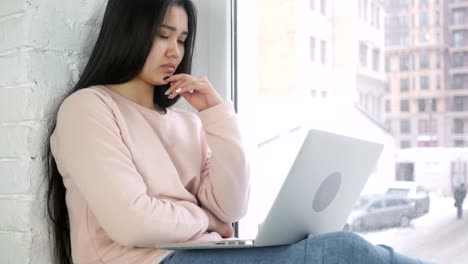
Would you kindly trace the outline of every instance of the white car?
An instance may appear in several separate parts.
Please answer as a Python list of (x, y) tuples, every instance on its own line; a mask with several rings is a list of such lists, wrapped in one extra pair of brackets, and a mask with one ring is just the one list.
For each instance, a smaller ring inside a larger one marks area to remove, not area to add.
[(419, 184), (415, 182), (407, 181), (395, 181), (390, 184), (387, 189), (386, 194), (396, 196), (401, 196), (406, 198), (414, 202), (414, 216), (417, 217), (421, 216), (429, 212), (430, 206), (430, 199), (429, 192)]

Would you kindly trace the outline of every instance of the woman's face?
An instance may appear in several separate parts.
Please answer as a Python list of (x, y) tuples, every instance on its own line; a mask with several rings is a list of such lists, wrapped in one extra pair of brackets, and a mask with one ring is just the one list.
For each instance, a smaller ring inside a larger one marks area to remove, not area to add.
[(186, 41), (188, 34), (188, 17), (184, 8), (177, 6), (173, 6), (168, 9), (163, 22), (157, 35), (142, 71), (139, 76), (145, 82), (152, 85), (160, 85), (167, 83), (162, 79), (173, 74), (182, 60), (185, 51), (184, 48), (184, 42)]

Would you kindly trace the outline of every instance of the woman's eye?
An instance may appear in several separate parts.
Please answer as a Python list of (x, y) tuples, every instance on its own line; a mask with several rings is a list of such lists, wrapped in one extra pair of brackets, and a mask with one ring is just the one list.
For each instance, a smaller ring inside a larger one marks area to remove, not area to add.
[(178, 43), (184, 45), (185, 43), (185, 41), (179, 40), (178, 39)]
[(159, 37), (163, 39), (168, 39), (168, 36), (162, 35), (160, 33)]

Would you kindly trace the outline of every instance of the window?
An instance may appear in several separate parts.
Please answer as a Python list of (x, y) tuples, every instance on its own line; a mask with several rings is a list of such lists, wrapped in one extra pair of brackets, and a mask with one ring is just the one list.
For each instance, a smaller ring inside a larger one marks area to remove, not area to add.
[(458, 134), (463, 134), (464, 132), (464, 121), (465, 120), (456, 118), (456, 119), (452, 120), (454, 121), (453, 126), (453, 133)]
[(363, 0), (363, 18), (366, 22), (367, 20), (367, 10), (368, 2), (367, 0)]
[(321, 4), (320, 9), (321, 14), (325, 16), (326, 14), (327, 5), (327, 1), (325, 0), (320, 0)]
[(429, 63), (430, 65), (429, 57), (430, 59), (429, 53), (422, 53), (419, 58), (420, 66), (421, 69), (425, 69), (429, 68)]
[(310, 0), (309, 4), (310, 2), (310, 8), (311, 10), (315, 10), (315, 0)]
[(428, 13), (425, 11), (419, 13), (419, 26), (422, 27), (427, 27), (428, 25)]
[(408, 6), (408, 0), (400, 0), (399, 3), (399, 7), (402, 8), (407, 8)]
[(407, 134), (411, 132), (410, 120), (406, 119), (402, 119), (401, 121), (400, 119), (400, 133), (405, 134)]
[(321, 62), (324, 66), (326, 63), (326, 56), (327, 51), (326, 42), (325, 40), (321, 40)]
[(310, 59), (311, 61), (315, 61), (316, 47), (316, 41), (315, 37), (310, 37)]
[(437, 112), (437, 100), (434, 98), (430, 99), (418, 99), (418, 112), (422, 113), (427, 112)]
[(430, 134), (437, 133), (437, 120), (433, 119), (422, 119), (418, 121), (418, 133), (421, 134)]
[(468, 106), (467, 102), (468, 97), (466, 96), (455, 96), (453, 99), (453, 111), (465, 111)]
[(421, 90), (425, 90), (429, 89), (429, 77), (427, 76), (420, 76), (420, 88)]
[(380, 57), (380, 50), (378, 49), (374, 49), (373, 52), (373, 70), (375, 71), (379, 71)]
[[(336, 2), (327, 1), (326, 17), (321, 15), (322, 1), (275, 1), (259, 1), (259, 7), (252, 10), (248, 1), (233, 1), (250, 12), (243, 14), (241, 8), (237, 10), (239, 23), (237, 52), (245, 54), (238, 61), (239, 81), (232, 87), (238, 87), (238, 100), (239, 114), (244, 113), (243, 119), (255, 119), (246, 124), (247, 130), (254, 130), (249, 139), (259, 147), (252, 153), (256, 162), (262, 160), (252, 171), (252, 193), (248, 216), (254, 236), (259, 222), (266, 216), (252, 217), (263, 210), (267, 211), (271, 204), (260, 204), (274, 198), (297, 153), (289, 150), (289, 139), (295, 139), (297, 134), (288, 132), (297, 126), (312, 124), (344, 134), (356, 135), (363, 138), (378, 138), (390, 145), (385, 144), (385, 155), (381, 155), (372, 183), (379, 187), (395, 179), (406, 179), (421, 183), (433, 193), (451, 193), (441, 184), (450, 173), (445, 159), (417, 146), (440, 146), (441, 151), (453, 148), (455, 139), (467, 141), (464, 146), (468, 147), (467, 128), (458, 134), (453, 133), (455, 119), (468, 120), (468, 98), (464, 99), (465, 90), (451, 90), (454, 79), (465, 81), (468, 93), (468, 79), (454, 76), (463, 74), (464, 69), (452, 67), (454, 54), (465, 49), (468, 45), (464, 37), (468, 30), (463, 27), (452, 26), (452, 11), (460, 8), (443, 1), (428, 0), (428, 7), (421, 8), (420, 0), (384, 0), (388, 9), (383, 7), (383, 1), (371, 0), (343, 0)], [(416, 218), (410, 231), (419, 235), (403, 247), (416, 256), (437, 263), (445, 263), (448, 259), (438, 259), (437, 249), (430, 247), (443, 238), (436, 231), (427, 236)], [(360, 234), (366, 237), (380, 237), (376, 241), (398, 248), (403, 238), (390, 235), (396, 230), (390, 229), (386, 240), (387, 230)], [(423, 228), (432, 224), (431, 217), (446, 217), (447, 222), (454, 219), (450, 208), (431, 206)], [(456, 260), (468, 259), (468, 251), (457, 250), (456, 238), (443, 244), (457, 254)], [(414, 165), (407, 175), (399, 177), (398, 166), (402, 161)], [(269, 15), (278, 10), (290, 15), (280, 17), (282, 26), (271, 28), (279, 22), (277, 16)], [(369, 118), (350, 120), (358, 115), (349, 111), (360, 110)], [(440, 162), (440, 167), (426, 168), (427, 159)], [(446, 204), (447, 200), (435, 195), (434, 204)], [(305, 40), (301, 43), (296, 41), (283, 46), (284, 40), (281, 36), (288, 36), (286, 40)], [(351, 81), (358, 98), (345, 87)], [(453, 44), (453, 40), (459, 38), (462, 49), (457, 49)], [(362, 123), (385, 124), (377, 127), (365, 127)], [(347, 104), (335, 104), (335, 96), (341, 101), (352, 100)], [(346, 25), (352, 25), (354, 34), (349, 35)], [(340, 117), (348, 124), (359, 124), (359, 126), (343, 126)], [(258, 45), (249, 42), (252, 38), (259, 39)], [(381, 27), (377, 29), (379, 8)], [(369, 191), (374, 193), (381, 189), (371, 187)], [(272, 138), (279, 138), (267, 144), (262, 143)], [(246, 231), (246, 226), (241, 222), (240, 229)], [(438, 11), (441, 24), (436, 25)], [(352, 107), (355, 100), (361, 108)], [(318, 18), (319, 24), (309, 24)], [(299, 111), (311, 107), (314, 111)], [(397, 148), (412, 148), (402, 152)], [(259, 53), (258, 63), (255, 55), (258, 49)], [(302, 116), (308, 124), (301, 124)], [(427, 25), (420, 29), (420, 22)], [(266, 170), (269, 179), (263, 177)], [(296, 98), (304, 92), (306, 96)], [(196, 0), (201, 4), (208, 1)], [(390, 134), (394, 139), (387, 141)], [(425, 45), (419, 43), (421, 37)], [(257, 25), (249, 30), (251, 24)], [(226, 1), (212, 0), (217, 3)], [(385, 38), (389, 46), (384, 45)], [(278, 183), (278, 188), (272, 185)]]
[(456, 47), (462, 47), (464, 44), (464, 31), (457, 30), (459, 31), (453, 31), (453, 46)]
[(421, 32), (420, 34), (419, 43), (421, 44), (425, 44), (429, 42), (430, 38), (430, 34), (426, 32)]
[(403, 56), (401, 57), (400, 58), (400, 71), (408, 71), (409, 69), (409, 60), (408, 56)]
[(400, 92), (408, 92), (409, 90), (409, 79), (407, 78), (403, 78), (401, 79), (400, 80)]
[(401, 149), (410, 148), (411, 146), (411, 144), (409, 140), (404, 140), (400, 141), (400, 147)]
[(360, 43), (359, 49), (360, 61), (360, 65), (364, 67), (368, 66), (367, 65), (367, 49), (368, 49), (366, 44), (364, 43)]
[(452, 14), (452, 21), (453, 25), (463, 25), (464, 23), (465, 9), (453, 9)]
[(452, 89), (457, 90), (462, 89), (464, 88), (464, 84), (465, 76), (464, 74), (455, 74), (454, 76), (453, 74)]
[(465, 147), (465, 143), (464, 142), (466, 141), (462, 140), (454, 140), (454, 147)]
[(463, 67), (464, 65), (464, 52), (455, 52), (457, 53), (453, 53), (452, 60), (452, 66), (455, 67)]
[(418, 102), (418, 112), (423, 113), (421, 112), (426, 112), (426, 99), (419, 99)]
[(408, 16), (399, 16), (398, 19), (399, 17), (399, 22), (401, 29), (407, 29), (408, 27)]
[(405, 99), (401, 100), (400, 101), (400, 111), (403, 112), (409, 112), (409, 101)]
[(379, 29), (380, 29), (380, 8), (378, 5), (374, 8), (376, 8), (376, 28)]

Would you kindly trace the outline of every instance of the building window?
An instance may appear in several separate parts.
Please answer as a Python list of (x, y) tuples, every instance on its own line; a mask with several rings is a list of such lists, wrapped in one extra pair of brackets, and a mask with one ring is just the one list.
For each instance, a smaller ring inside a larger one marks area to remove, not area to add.
[(367, 49), (368, 49), (366, 44), (362, 43), (361, 42), (359, 46), (359, 50), (360, 62), (361, 66), (366, 67), (367, 65)]
[(403, 47), (407, 47), (409, 44), (409, 39), (407, 33), (401, 33), (403, 34), (399, 36), (399, 45)]
[(376, 11), (375, 17), (376, 15), (376, 28), (379, 29), (380, 29), (380, 8), (379, 6), (375, 6), (376, 10), (375, 13)]
[(386, 100), (385, 103), (385, 110), (387, 113), (391, 112), (391, 104), (390, 100)]
[(367, 6), (368, 2), (367, 0), (363, 0), (363, 8), (362, 6), (363, 10), (363, 18), (366, 22), (367, 20)]
[(400, 58), (400, 71), (408, 71), (409, 69), (409, 60), (408, 56), (403, 56), (401, 57)]
[(408, 92), (409, 90), (409, 79), (407, 78), (401, 78), (400, 81), (400, 92)]
[(453, 99), (453, 111), (457, 111), (457, 112), (461, 111), (465, 111), (465, 102), (467, 101), (468, 97), (466, 96), (455, 96)]
[(326, 0), (320, 0), (321, 4), (320, 9), (321, 14), (325, 16), (326, 14), (326, 10), (327, 6), (326, 6), (327, 4)]
[(399, 3), (399, 7), (402, 8), (406, 8), (408, 5), (408, 0), (400, 0)]
[(378, 49), (374, 49), (373, 52), (373, 70), (375, 71), (379, 71), (380, 57), (380, 50)]
[(420, 8), (423, 8), (428, 7), (428, 0), (420, 0), (419, 2)]
[(455, 25), (463, 25), (464, 23), (465, 9), (453, 9), (452, 18), (452, 24)]
[(463, 134), (464, 132), (464, 120), (462, 119), (454, 119), (454, 124), (453, 122), (454, 126), (453, 133), (458, 134)]
[(419, 43), (421, 44), (425, 44), (429, 42), (430, 38), (430, 34), (426, 32), (421, 32), (420, 35)]
[(310, 37), (310, 59), (311, 61), (315, 61), (316, 47), (316, 41), (315, 37)]
[(327, 51), (326, 42), (325, 40), (321, 40), (321, 62), (324, 66), (326, 63), (326, 53)]
[(455, 52), (457, 53), (453, 53), (452, 66), (455, 67), (463, 67), (464, 65), (464, 52)]
[(453, 46), (456, 47), (462, 47), (464, 44), (464, 31), (460, 30), (453, 32)]
[(427, 120), (429, 119), (422, 119), (418, 121), (418, 133), (421, 134), (432, 134), (437, 133), (437, 120), (433, 119)]
[(430, 111), (431, 112), (437, 112), (437, 100), (434, 98), (430, 99), (418, 99), (418, 112), (422, 113)]
[(400, 147), (401, 149), (410, 148), (411, 146), (411, 145), (410, 141), (406, 140), (402, 140), (400, 143)]
[(441, 79), (440, 75), (437, 75), (436, 78), (436, 89), (439, 90), (441, 89)]
[(408, 119), (403, 119), (401, 120), (400, 121), (400, 133), (402, 134), (406, 134), (411, 133), (411, 129), (410, 122)]
[(426, 99), (418, 99), (418, 112), (422, 113), (426, 112)]
[(408, 16), (400, 16), (398, 17), (399, 21), (400, 29), (407, 29), (408, 27)]
[(440, 62), (440, 56), (437, 54), (435, 58), (436, 58), (436, 68), (439, 69), (440, 69), (440, 64), (441, 60)]
[(387, 57), (385, 57), (385, 70), (386, 72), (390, 72), (390, 59), (387, 55)]
[(409, 112), (409, 101), (405, 99), (401, 100), (400, 101), (400, 111), (403, 112)]
[(315, 10), (315, 0), (310, 0), (310, 8), (311, 10)]
[(455, 140), (454, 143), (454, 147), (465, 147), (464, 140)]
[(420, 67), (421, 69), (425, 69), (429, 68), (430, 60), (430, 54), (428, 53), (422, 53), (422, 55), (421, 53), (419, 57)]
[(428, 25), (428, 13), (424, 11), (419, 13), (419, 26), (422, 27), (427, 27)]
[(420, 76), (420, 88), (421, 90), (425, 90), (429, 89), (429, 77), (427, 76)]
[(456, 90), (465, 88), (464, 87), (464, 85), (465, 75), (459, 74), (455, 74), (457, 75), (453, 75), (452, 84), (452, 89)]

